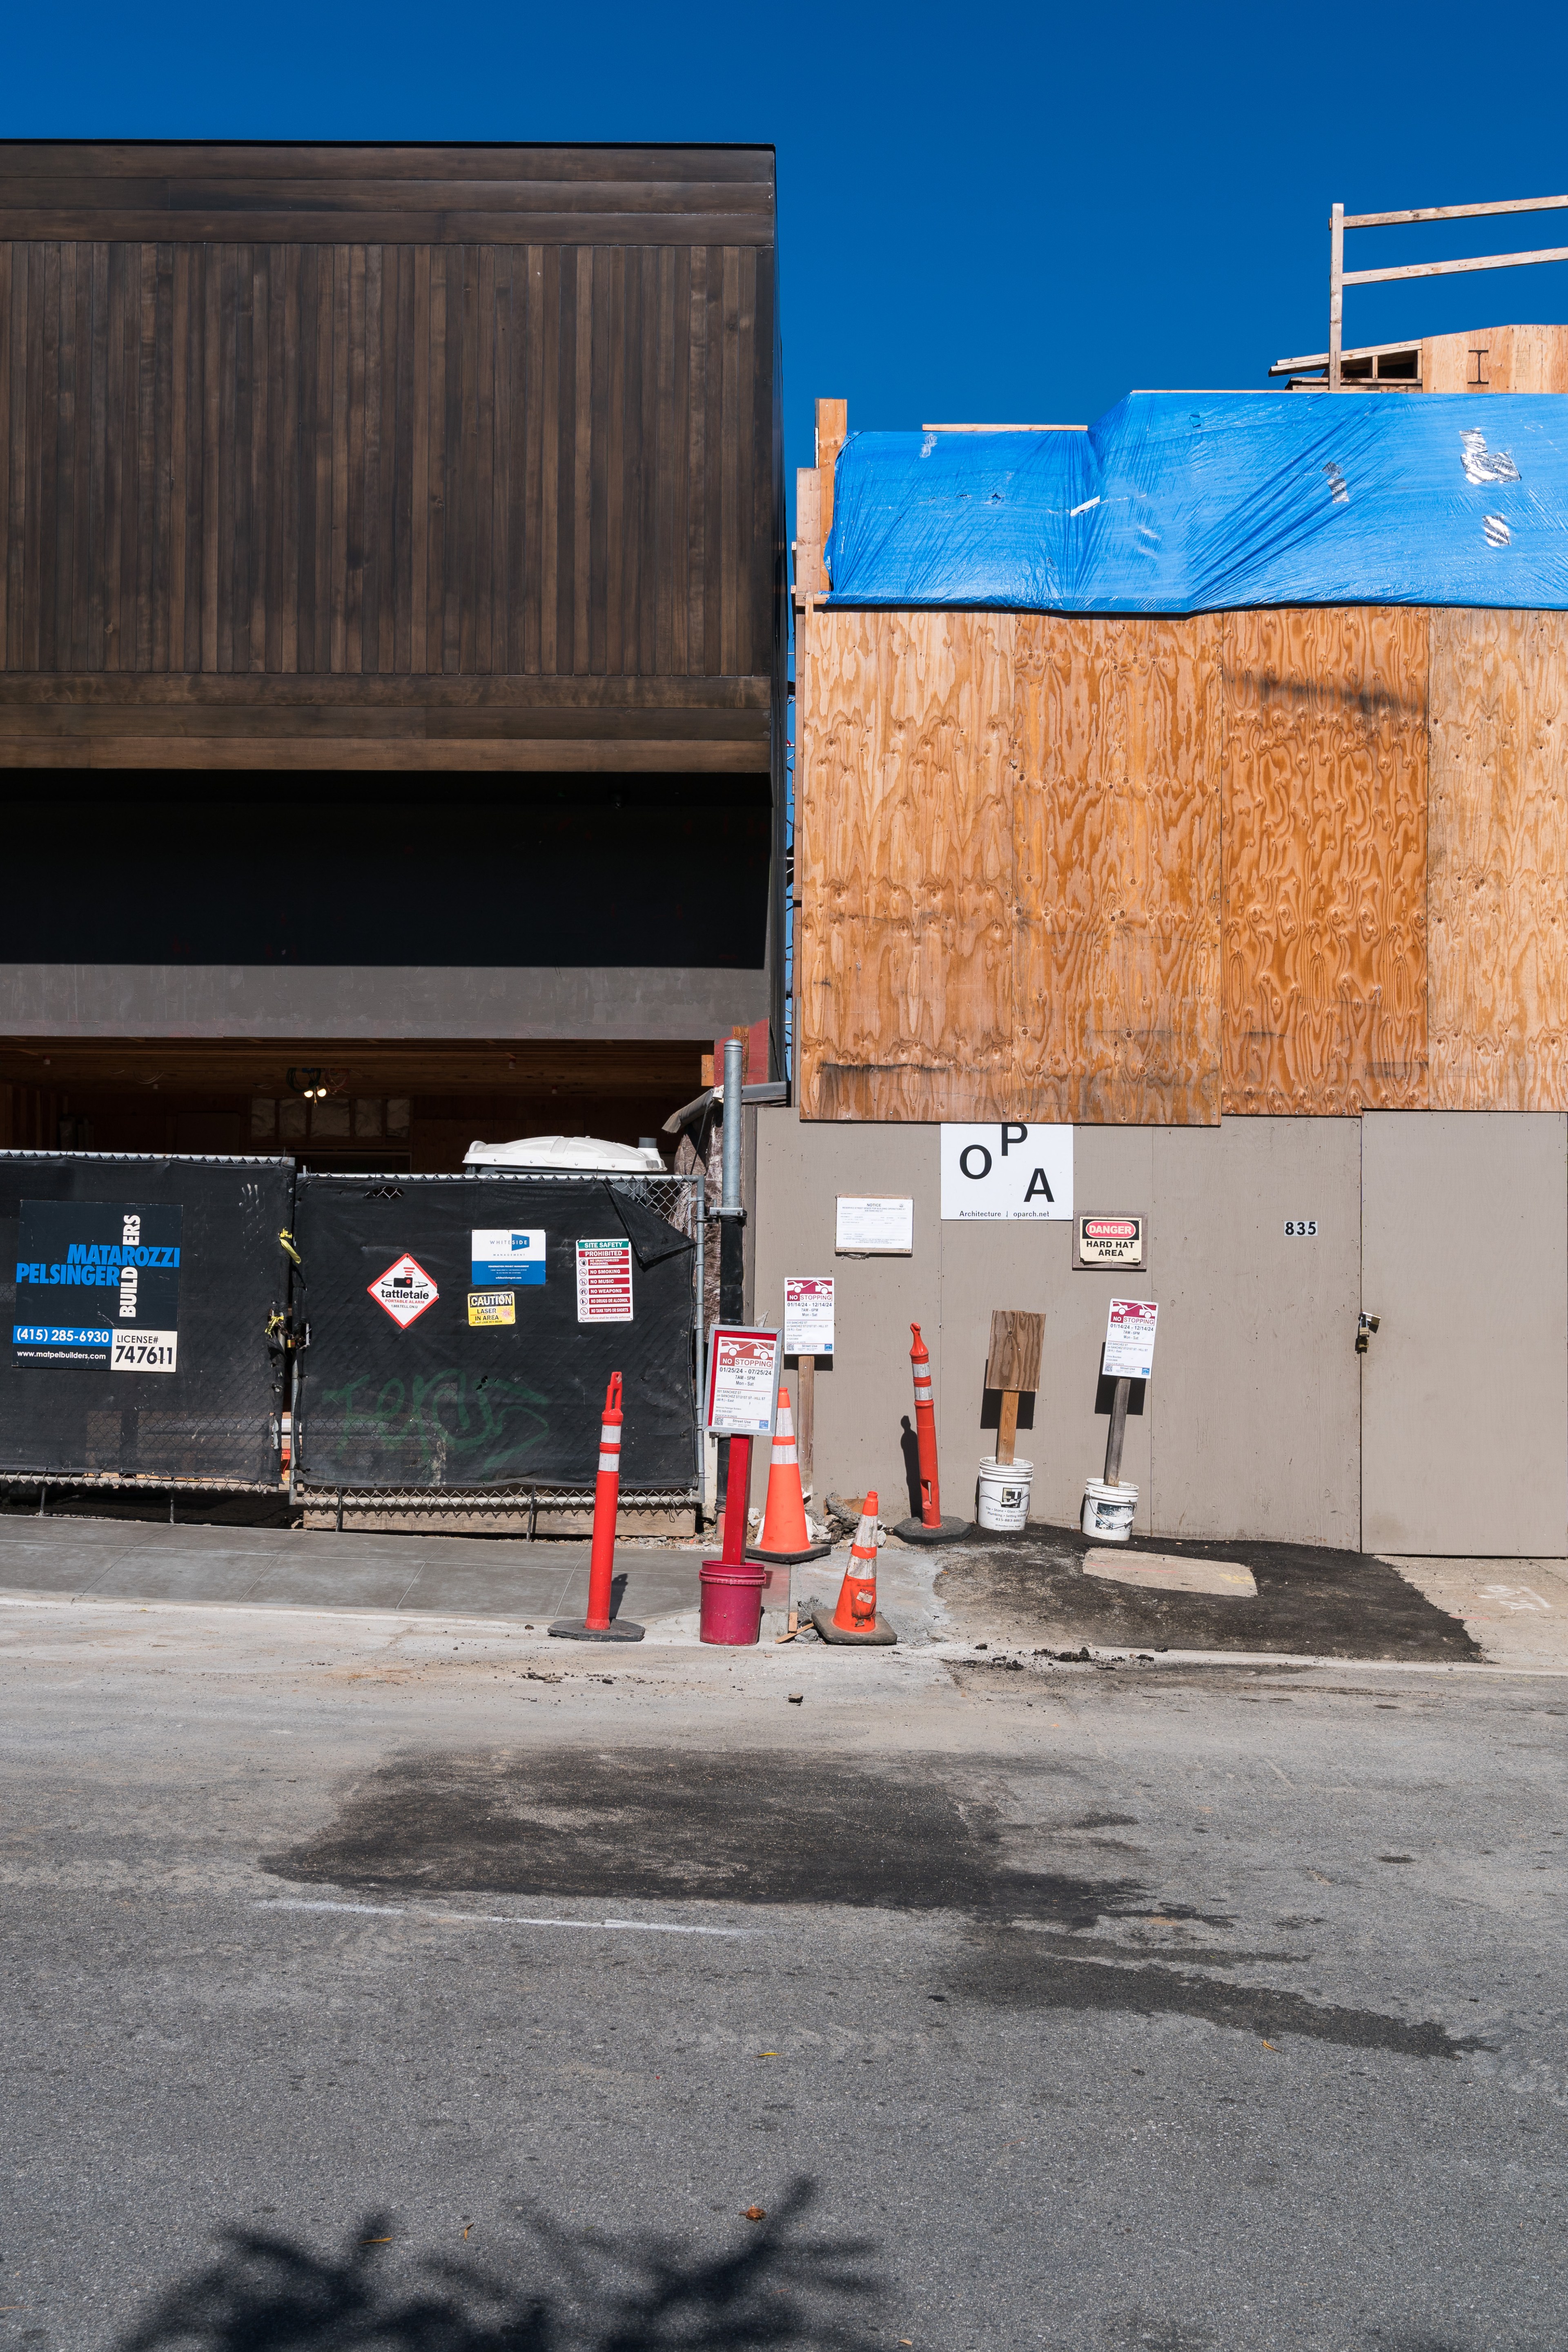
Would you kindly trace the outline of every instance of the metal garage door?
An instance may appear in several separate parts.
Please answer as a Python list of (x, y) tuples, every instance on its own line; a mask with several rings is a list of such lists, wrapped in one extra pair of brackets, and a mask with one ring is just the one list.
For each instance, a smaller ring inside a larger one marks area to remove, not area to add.
[(1376, 1112), (1363, 1118), (1363, 1308), (1381, 1318), (1362, 1366), (1363, 1549), (1394, 1553), (1564, 1556), (1568, 1551), (1568, 1121), (1562, 1114)]

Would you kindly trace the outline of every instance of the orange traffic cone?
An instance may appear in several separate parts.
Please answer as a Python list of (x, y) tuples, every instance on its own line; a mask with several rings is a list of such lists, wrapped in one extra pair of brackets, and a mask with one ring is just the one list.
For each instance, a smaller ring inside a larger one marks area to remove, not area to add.
[(874, 1490), (866, 1494), (860, 1522), (853, 1543), (837, 1608), (830, 1617), (825, 1607), (813, 1612), (813, 1622), (821, 1638), (832, 1643), (886, 1644), (896, 1642), (896, 1633), (877, 1612), (876, 1581), (878, 1496)]
[(813, 1542), (806, 1521), (788, 1388), (781, 1388), (773, 1436), (763, 1522), (757, 1545), (746, 1547), (747, 1558), (781, 1565), (800, 1563), (829, 1553), (831, 1544)]

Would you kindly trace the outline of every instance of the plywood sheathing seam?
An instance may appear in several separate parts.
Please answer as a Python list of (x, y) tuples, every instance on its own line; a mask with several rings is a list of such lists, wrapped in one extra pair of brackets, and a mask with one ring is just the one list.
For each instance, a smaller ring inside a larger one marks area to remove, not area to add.
[(1422, 1107), (1426, 1099), (1426, 897), (1428, 652), (1427, 613), (1422, 608), (1321, 607), (1239, 612), (1225, 617), (1225, 1112), (1352, 1116), (1365, 1108)]
[(1552, 613), (1454, 609), (1433, 613), (1429, 880), (1431, 1103), (1435, 1109), (1568, 1109), (1568, 616)]

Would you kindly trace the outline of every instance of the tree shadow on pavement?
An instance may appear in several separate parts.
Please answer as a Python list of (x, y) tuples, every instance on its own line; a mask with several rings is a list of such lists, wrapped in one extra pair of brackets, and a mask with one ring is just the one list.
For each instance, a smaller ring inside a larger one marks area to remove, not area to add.
[(812, 2352), (865, 2352), (888, 2341), (885, 2320), (873, 2336), (862, 2322), (871, 2297), (883, 2295), (886, 2283), (868, 2266), (875, 2252), (869, 2241), (810, 2239), (795, 2230), (815, 2192), (804, 2179), (744, 2235), (712, 2253), (697, 2253), (666, 2237), (567, 2231), (540, 2214), (519, 2208), (526, 2240), (505, 2272), (476, 2258), (401, 2258), (392, 2221), (372, 2213), (361, 2222), (340, 2254), (323, 2253), (276, 2233), (229, 2231), (216, 2259), (174, 2284), (119, 2344), (115, 2352), (750, 2352), (750, 2347), (810, 2347)]

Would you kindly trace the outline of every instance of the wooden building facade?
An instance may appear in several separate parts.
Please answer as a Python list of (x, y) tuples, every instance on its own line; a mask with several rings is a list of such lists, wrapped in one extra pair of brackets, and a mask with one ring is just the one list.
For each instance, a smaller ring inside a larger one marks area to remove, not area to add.
[[(771, 149), (13, 144), (0, 149), (0, 782), (37, 873), (71, 871), (79, 919), (45, 895), (0, 971), (0, 1024), (16, 1084), (100, 1038), (122, 1075), (136, 1044), (222, 1046), (226, 1087), (241, 1038), (268, 1042), (250, 1092), (285, 1089), (273, 1062), (381, 1056), (367, 1094), (410, 1091), (395, 1066), (398, 1041), (519, 1070), (534, 1048), (651, 1049), (660, 1099), (689, 1084), (717, 1030), (776, 1009), (782, 978), (784, 583), (773, 157)], [(335, 882), (325, 904), (308, 877), (319, 845)], [(584, 1116), (617, 1129), (605, 1089)]]

